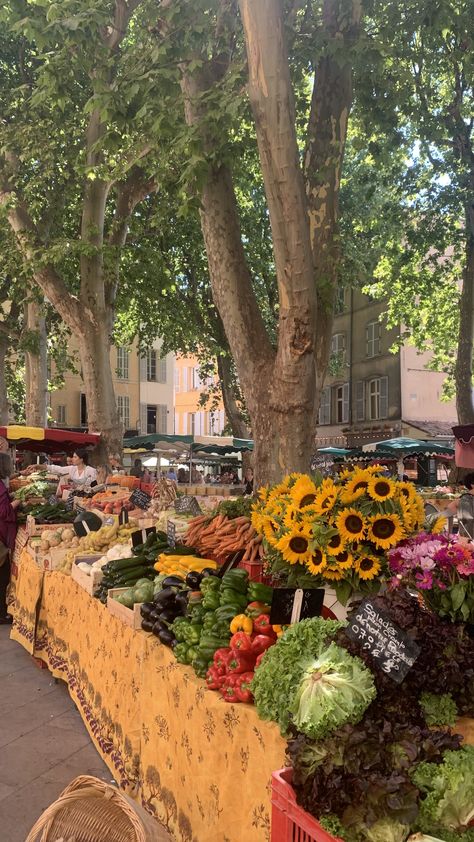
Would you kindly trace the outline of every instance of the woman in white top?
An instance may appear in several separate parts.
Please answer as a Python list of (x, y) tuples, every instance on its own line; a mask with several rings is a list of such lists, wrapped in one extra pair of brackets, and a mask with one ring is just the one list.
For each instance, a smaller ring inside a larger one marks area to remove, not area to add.
[(97, 471), (92, 467), (88, 465), (88, 452), (84, 449), (79, 449), (73, 453), (72, 460), (72, 465), (63, 467), (52, 465), (48, 466), (48, 473), (57, 474), (67, 479), (66, 482), (71, 484), (76, 487), (89, 487), (93, 481), (97, 481)]

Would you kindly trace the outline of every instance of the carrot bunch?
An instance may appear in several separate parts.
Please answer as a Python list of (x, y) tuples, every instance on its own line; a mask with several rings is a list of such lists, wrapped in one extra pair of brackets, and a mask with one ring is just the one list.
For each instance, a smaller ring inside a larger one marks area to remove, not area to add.
[(255, 531), (248, 517), (244, 516), (230, 518), (224, 514), (218, 514), (214, 516), (202, 515), (190, 521), (188, 531), (185, 538), (186, 545), (196, 547), (202, 555), (207, 557), (210, 555), (217, 560), (224, 560), (228, 555), (232, 555), (241, 550), (246, 550), (242, 561), (253, 562), (259, 561), (263, 556), (262, 538)]

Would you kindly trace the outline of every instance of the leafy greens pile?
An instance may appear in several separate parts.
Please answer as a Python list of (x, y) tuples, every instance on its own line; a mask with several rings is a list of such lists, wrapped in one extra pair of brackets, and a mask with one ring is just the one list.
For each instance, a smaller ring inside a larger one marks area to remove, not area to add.
[(272, 719), (279, 723), (282, 733), (286, 733), (293, 718), (301, 730), (314, 736), (323, 736), (345, 723), (358, 721), (376, 693), (372, 675), (359, 658), (352, 658), (345, 650), (331, 642), (341, 623), (324, 620), (319, 617), (302, 621), (291, 627), (265, 655), (252, 683), (252, 691), (259, 716), (264, 719)]

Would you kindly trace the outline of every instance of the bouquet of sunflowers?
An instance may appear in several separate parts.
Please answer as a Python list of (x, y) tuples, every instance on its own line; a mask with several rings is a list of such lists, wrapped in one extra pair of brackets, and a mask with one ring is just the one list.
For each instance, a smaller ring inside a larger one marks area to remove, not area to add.
[[(423, 500), (410, 482), (401, 482), (385, 477), (381, 465), (343, 471), (338, 478), (312, 478), (304, 474), (290, 474), (278, 486), (261, 488), (252, 513), (252, 525), (263, 538), (272, 573), (286, 578), (290, 586), (313, 585), (334, 587), (343, 605), (354, 591), (372, 593), (378, 590), (386, 572), (386, 553), (403, 539), (420, 530), (425, 520)], [(445, 519), (440, 517), (430, 528), (433, 532), (443, 529)]]

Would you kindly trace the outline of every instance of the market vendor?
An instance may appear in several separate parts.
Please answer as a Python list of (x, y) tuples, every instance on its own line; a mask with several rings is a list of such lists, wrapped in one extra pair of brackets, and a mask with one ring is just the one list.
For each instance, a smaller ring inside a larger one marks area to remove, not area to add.
[[(48, 473), (58, 475), (66, 480), (66, 483), (72, 485), (77, 488), (83, 488), (90, 487), (91, 483), (97, 481), (97, 473), (96, 469), (88, 465), (88, 452), (84, 449), (79, 449), (73, 453), (71, 466), (64, 466), (48, 465)], [(30, 466), (26, 473), (32, 468), (35, 470), (37, 466)]]

